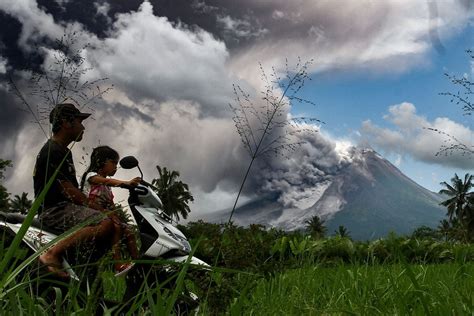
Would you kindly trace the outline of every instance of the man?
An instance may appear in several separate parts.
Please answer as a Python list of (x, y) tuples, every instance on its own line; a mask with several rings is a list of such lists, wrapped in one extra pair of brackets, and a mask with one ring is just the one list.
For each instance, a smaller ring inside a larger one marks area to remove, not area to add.
[(90, 116), (90, 114), (80, 112), (73, 104), (63, 103), (55, 106), (49, 116), (53, 134), (40, 151), (37, 157), (33, 176), (35, 196), (39, 195), (58, 167), (59, 171), (52, 185), (48, 191), (39, 212), (39, 217), (44, 225), (58, 230), (65, 231), (85, 221), (94, 218), (98, 219), (90, 226), (86, 226), (67, 238), (63, 239), (39, 257), (40, 262), (46, 266), (48, 270), (63, 278), (69, 277), (65, 271), (61, 271), (62, 267), (62, 256), (65, 251), (85, 241), (97, 239), (111, 243), (114, 232), (114, 224), (110, 218), (104, 218), (103, 209), (97, 205), (88, 201), (87, 197), (79, 190), (72, 155), (67, 146), (73, 142), (78, 142), (82, 140), (84, 129), (82, 121)]

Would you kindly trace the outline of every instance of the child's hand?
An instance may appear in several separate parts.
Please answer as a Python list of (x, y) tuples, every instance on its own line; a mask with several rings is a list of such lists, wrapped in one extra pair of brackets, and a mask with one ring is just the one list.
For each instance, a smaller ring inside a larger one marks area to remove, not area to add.
[(127, 180), (127, 184), (133, 186), (137, 186), (139, 183), (140, 185), (141, 179), (140, 177), (137, 177), (132, 179), (128, 181)]

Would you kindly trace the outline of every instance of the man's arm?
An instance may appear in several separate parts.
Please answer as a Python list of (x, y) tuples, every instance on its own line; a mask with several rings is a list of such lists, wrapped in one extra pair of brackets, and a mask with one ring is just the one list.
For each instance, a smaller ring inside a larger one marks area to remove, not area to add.
[(97, 210), (104, 211), (104, 208), (93, 202), (89, 200), (85, 194), (76, 187), (69, 181), (63, 180), (59, 180), (60, 185), (64, 194), (64, 195), (68, 197), (72, 203), (89, 207)]

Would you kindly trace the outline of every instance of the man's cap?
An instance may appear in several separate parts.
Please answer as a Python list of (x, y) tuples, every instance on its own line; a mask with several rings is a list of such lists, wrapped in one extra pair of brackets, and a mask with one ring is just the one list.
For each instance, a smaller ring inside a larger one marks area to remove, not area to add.
[(78, 117), (84, 119), (88, 118), (91, 114), (89, 113), (83, 113), (72, 104), (70, 103), (60, 103), (62, 104), (58, 104), (51, 110), (49, 119), (51, 124), (60, 119), (67, 118), (74, 118)]

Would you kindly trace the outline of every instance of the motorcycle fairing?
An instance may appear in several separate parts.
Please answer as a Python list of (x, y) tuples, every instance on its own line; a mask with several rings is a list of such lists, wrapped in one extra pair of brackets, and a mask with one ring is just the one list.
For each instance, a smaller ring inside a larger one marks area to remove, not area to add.
[(188, 254), (191, 250), (190, 245), (185, 236), (176, 228), (172, 224), (168, 222), (153, 208), (139, 206), (135, 206), (135, 210), (151, 225), (159, 237), (154, 242), (148, 249), (144, 250), (144, 255), (151, 257), (158, 257), (172, 250), (178, 250)]

